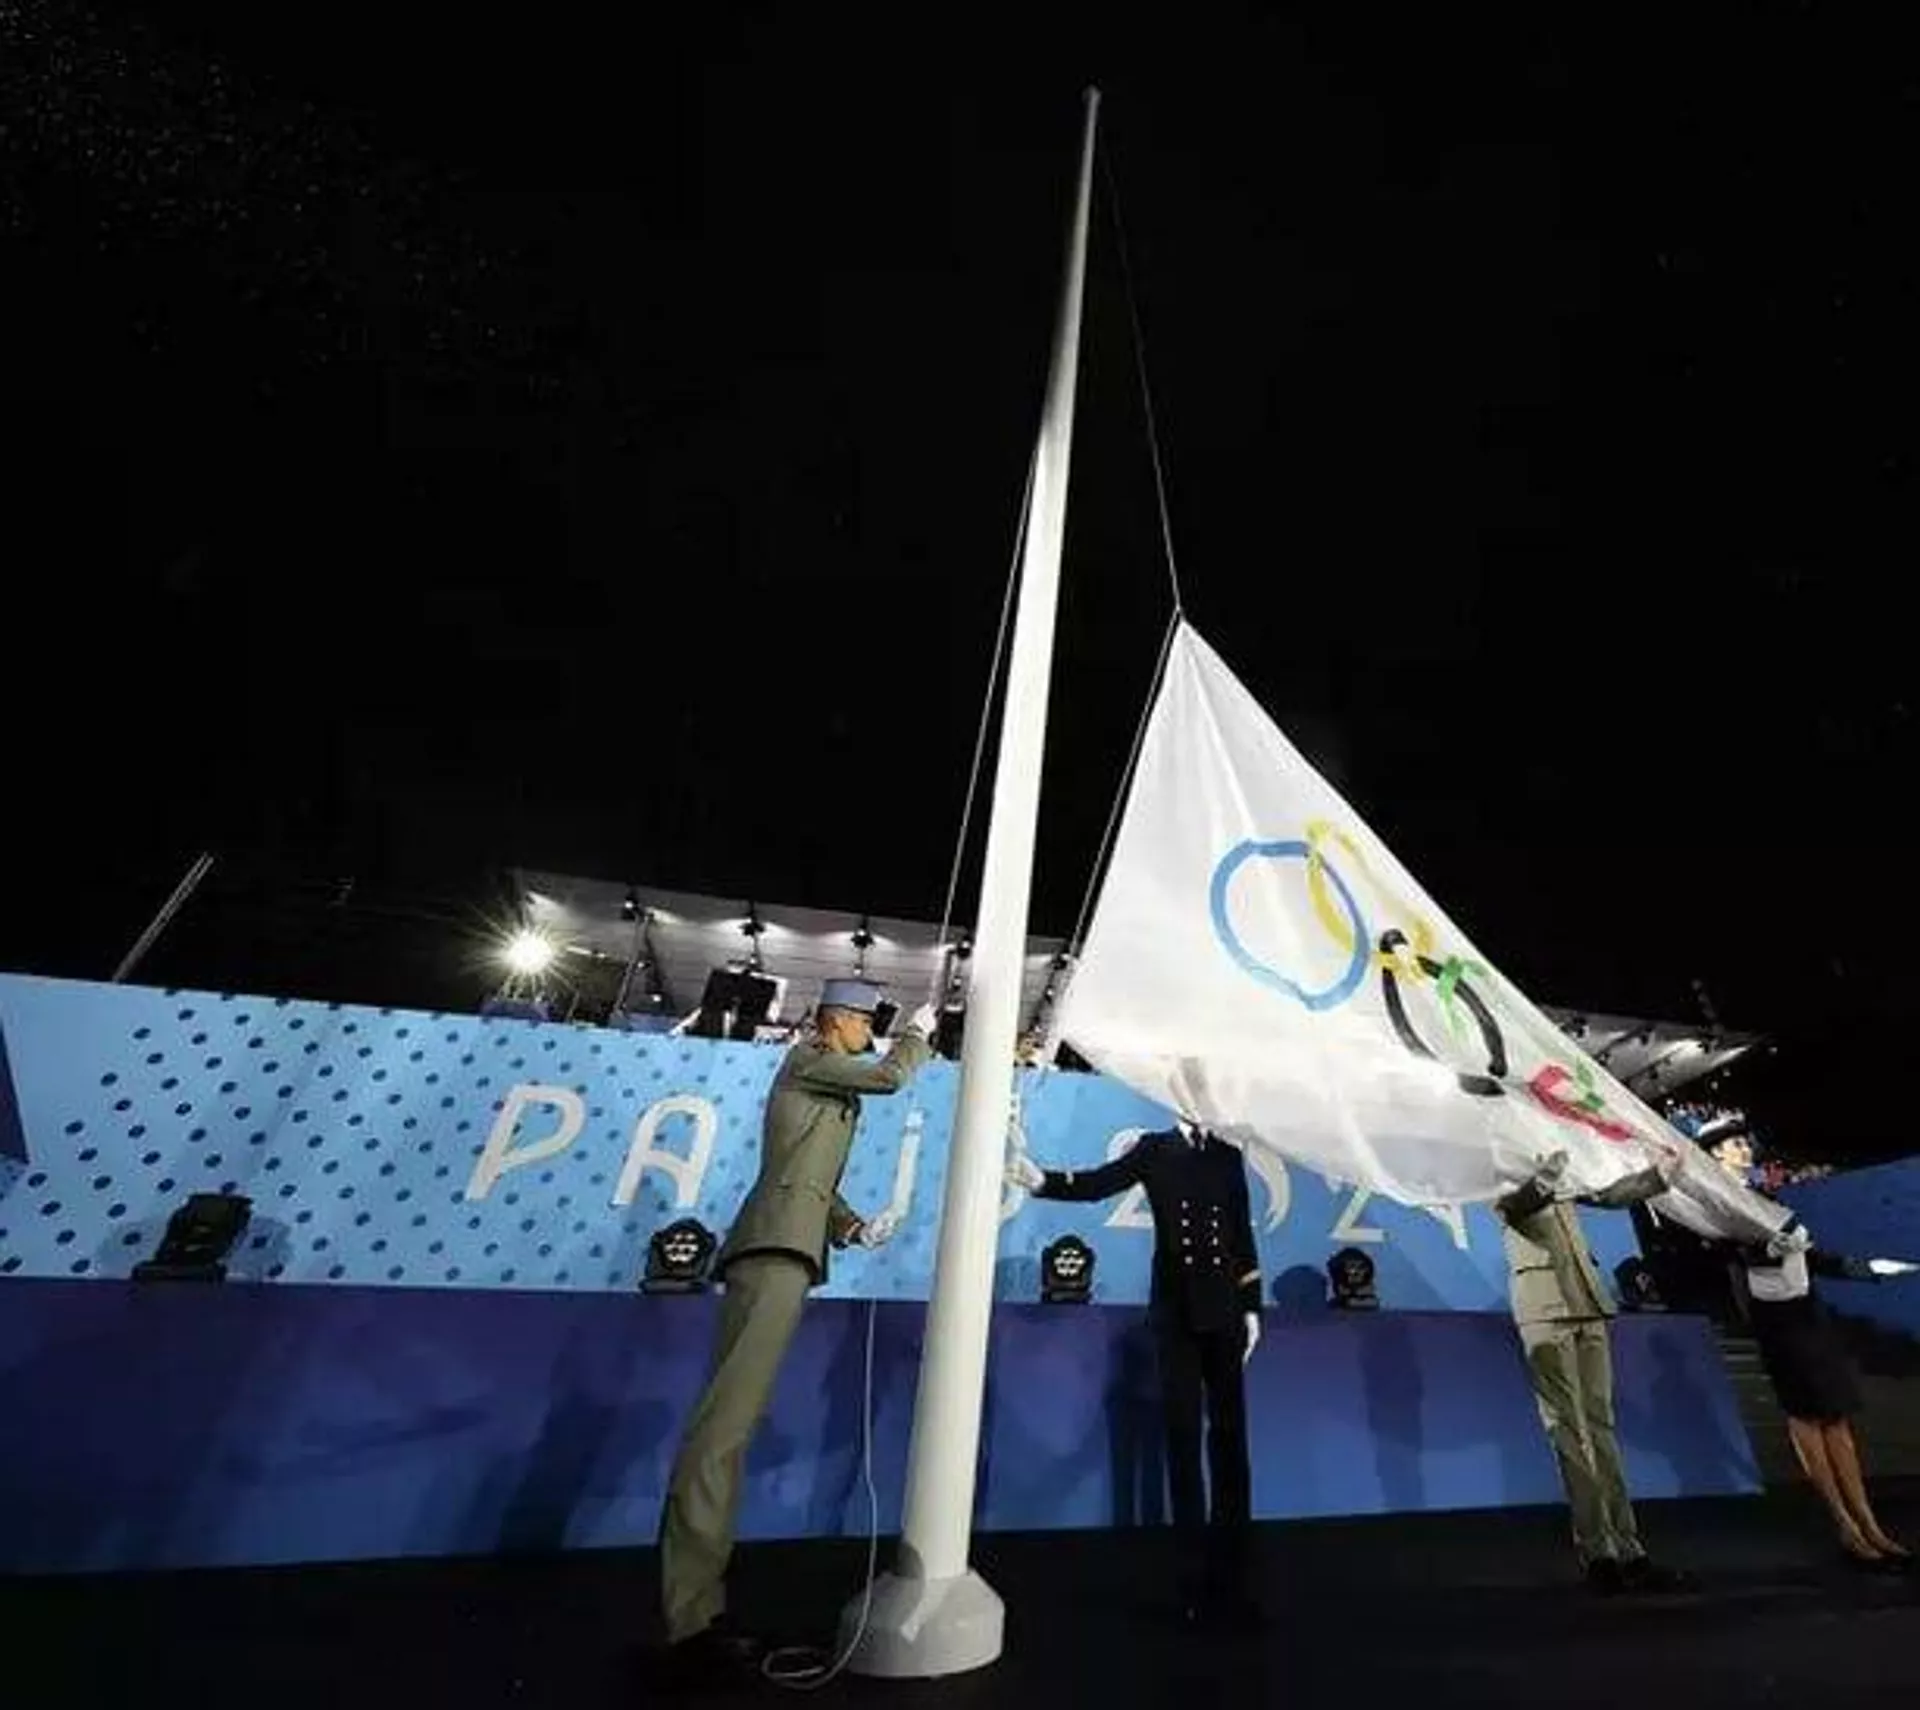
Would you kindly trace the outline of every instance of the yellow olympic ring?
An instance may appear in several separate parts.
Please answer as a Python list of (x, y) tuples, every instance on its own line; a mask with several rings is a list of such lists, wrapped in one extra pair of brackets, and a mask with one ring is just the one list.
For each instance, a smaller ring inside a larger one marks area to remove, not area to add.
[(1340, 949), (1350, 954), (1354, 947), (1353, 927), (1328, 890), (1321, 847), (1324, 841), (1337, 845), (1383, 905), (1404, 925), (1406, 941), (1394, 951), (1374, 951), (1373, 964), (1405, 980), (1418, 981), (1427, 978), (1420, 958), (1433, 959), (1436, 934), (1430, 922), (1412, 911), (1383, 887), (1372, 873), (1362, 851), (1352, 837), (1328, 821), (1320, 820), (1308, 823), (1304, 834), (1308, 845), (1307, 880), (1310, 901), (1316, 917)]

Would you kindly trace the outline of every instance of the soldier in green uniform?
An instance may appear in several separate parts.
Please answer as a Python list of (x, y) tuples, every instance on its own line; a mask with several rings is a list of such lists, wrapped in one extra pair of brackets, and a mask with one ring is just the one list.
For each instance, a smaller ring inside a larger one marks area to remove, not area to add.
[(827, 981), (811, 1035), (791, 1048), (770, 1088), (764, 1121), (760, 1171), (715, 1262), (726, 1291), (708, 1387), (688, 1420), (669, 1483), (659, 1536), (663, 1603), (670, 1658), (683, 1671), (731, 1672), (754, 1665), (758, 1648), (722, 1621), (742, 1467), (809, 1291), (826, 1279), (829, 1245), (878, 1247), (894, 1233), (891, 1211), (865, 1221), (839, 1196), (839, 1187), (864, 1095), (897, 1093), (927, 1060), (938, 1017), (930, 1005), (920, 1009), (884, 1058), (868, 1057), (879, 991), (862, 980)]
[[(1669, 1592), (1686, 1588), (1686, 1577), (1651, 1564), (1638, 1535), (1615, 1430), (1612, 1365), (1606, 1321), (1617, 1312), (1580, 1229), (1572, 1199), (1560, 1187), (1567, 1155), (1556, 1151), (1532, 1179), (1496, 1202), (1510, 1269), (1511, 1302), (1540, 1415), (1555, 1454), (1571, 1511), (1574, 1544), (1588, 1583), (1596, 1592)], [(1657, 1166), (1623, 1179), (1580, 1202), (1619, 1209), (1660, 1195), (1671, 1184)]]

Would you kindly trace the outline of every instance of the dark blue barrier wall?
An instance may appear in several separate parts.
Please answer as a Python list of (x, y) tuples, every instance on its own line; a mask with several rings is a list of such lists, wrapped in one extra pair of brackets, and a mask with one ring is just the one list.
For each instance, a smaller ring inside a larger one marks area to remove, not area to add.
[[(1920, 1261), (1920, 1157), (1852, 1171), (1791, 1187), (1783, 1192), (1823, 1248), (1856, 1257), (1892, 1257)], [(1821, 1289), (1834, 1307), (1920, 1339), (1920, 1275), (1873, 1283), (1821, 1282)]]
[[(703, 1377), (715, 1300), (581, 1293), (227, 1287), (15, 1280), (0, 1289), (0, 1569), (55, 1571), (276, 1562), (650, 1543), (677, 1428)], [(1249, 1374), (1259, 1514), (1274, 1517), (1558, 1501), (1558, 1489), (1508, 1321), (1500, 1315), (1402, 1313), (1270, 1318)], [(1151, 1347), (1137, 1309), (1002, 1306), (995, 1315), (978, 1520), (984, 1529), (1100, 1526), (1158, 1521), (1165, 1512)], [(826, 1298), (812, 1304), (751, 1457), (743, 1523), (750, 1538), (863, 1531), (867, 1520), (857, 1472), (867, 1304)], [(1622, 1431), (1635, 1491), (1646, 1497), (1756, 1489), (1750, 1451), (1710, 1335), (1693, 1318), (1623, 1318), (1615, 1336)], [(877, 1306), (875, 1457), (883, 1530), (897, 1530), (923, 1307), (888, 1301)]]

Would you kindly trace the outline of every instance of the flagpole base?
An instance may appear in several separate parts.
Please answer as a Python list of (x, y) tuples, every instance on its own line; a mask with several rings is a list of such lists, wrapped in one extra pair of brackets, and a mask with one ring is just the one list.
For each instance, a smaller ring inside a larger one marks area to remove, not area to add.
[[(847, 1665), (851, 1673), (880, 1678), (906, 1679), (943, 1677), (979, 1669), (997, 1660), (1003, 1649), (1004, 1605), (997, 1593), (974, 1571), (954, 1577), (930, 1580), (888, 1572), (875, 1581), (864, 1632)], [(855, 1597), (841, 1617), (841, 1647), (855, 1638), (866, 1598)]]

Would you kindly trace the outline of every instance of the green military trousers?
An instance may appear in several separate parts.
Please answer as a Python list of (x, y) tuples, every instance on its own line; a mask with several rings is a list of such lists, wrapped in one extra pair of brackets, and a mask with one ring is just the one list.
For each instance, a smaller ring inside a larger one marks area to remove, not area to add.
[(1619, 1451), (1613, 1407), (1613, 1378), (1607, 1329), (1602, 1319), (1522, 1324), (1520, 1334), (1539, 1411), (1557, 1461), (1570, 1508), (1575, 1548), (1583, 1564), (1604, 1558), (1629, 1562), (1643, 1555)]
[(748, 1446), (769, 1402), (778, 1371), (797, 1325), (813, 1278), (806, 1264), (797, 1256), (764, 1252), (741, 1257), (728, 1265), (717, 1346), (706, 1390), (689, 1419), (669, 1482), (659, 1538), (664, 1618), (669, 1643), (690, 1638), (714, 1622), (725, 1608), (724, 1576), (732, 1549), (743, 1467)]

